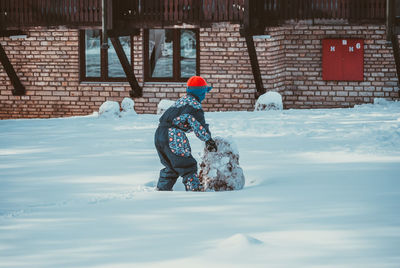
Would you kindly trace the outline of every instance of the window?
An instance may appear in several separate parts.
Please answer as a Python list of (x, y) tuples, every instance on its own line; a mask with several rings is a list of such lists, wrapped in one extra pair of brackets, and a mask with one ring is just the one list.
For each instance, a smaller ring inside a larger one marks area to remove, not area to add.
[(150, 29), (145, 31), (144, 40), (144, 77), (146, 81), (185, 81), (192, 76), (199, 74), (199, 33), (197, 29)]
[[(126, 81), (126, 76), (115, 50), (110, 40), (108, 40), (109, 48), (107, 52), (103, 52), (101, 49), (101, 30), (82, 30), (80, 33), (80, 76), (82, 81)], [(129, 62), (132, 63), (132, 36), (121, 36), (119, 38)]]

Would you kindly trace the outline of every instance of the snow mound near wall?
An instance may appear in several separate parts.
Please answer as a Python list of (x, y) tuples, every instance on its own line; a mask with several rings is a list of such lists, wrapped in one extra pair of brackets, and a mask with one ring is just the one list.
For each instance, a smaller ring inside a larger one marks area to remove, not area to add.
[(162, 115), (168, 108), (175, 104), (175, 101), (164, 99), (160, 101), (157, 107), (157, 113), (158, 115)]
[[(373, 106), (374, 105), (376, 107), (391, 108), (400, 107), (400, 103), (399, 101), (395, 101), (382, 98), (374, 98)], [(367, 105), (369, 104), (364, 104)]]
[(245, 180), (242, 168), (239, 165), (239, 153), (235, 144), (231, 139), (226, 139), (219, 137), (214, 138), (218, 148), (218, 152), (208, 152), (206, 148), (204, 148), (204, 153), (202, 157), (202, 161), (200, 165), (201, 169), (199, 175), (200, 180), (204, 187), (204, 191), (216, 191), (239, 190), (243, 188), (245, 183)]
[(107, 101), (105, 102), (100, 106), (98, 116), (102, 118), (116, 118), (130, 116), (136, 116), (137, 114), (135, 110), (134, 109), (134, 102), (132, 99), (128, 98), (124, 98), (121, 103), (121, 108), (118, 102), (114, 101)]
[(99, 111), (99, 117), (106, 118), (120, 117), (120, 106), (118, 102), (114, 101), (106, 101), (100, 106)]
[(380, 98), (374, 98), (374, 99), (373, 103), (364, 104), (356, 105), (354, 106), (354, 110), (364, 110), (374, 108), (381, 108), (385, 109), (398, 108), (400, 107), (400, 101), (386, 100), (388, 99)]
[(256, 102), (255, 107), (255, 111), (259, 111), (276, 110), (283, 110), (283, 106), (282, 97), (279, 93), (270, 91), (260, 96)]
[(124, 116), (137, 115), (136, 111), (134, 109), (134, 101), (132, 99), (128, 98), (124, 98), (122, 101), (121, 105), (122, 111), (121, 115)]

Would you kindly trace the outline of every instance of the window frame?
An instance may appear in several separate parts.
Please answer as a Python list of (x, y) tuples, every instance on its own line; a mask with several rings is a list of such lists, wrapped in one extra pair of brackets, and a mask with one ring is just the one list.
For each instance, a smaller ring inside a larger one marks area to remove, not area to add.
[[(181, 58), (181, 53), (180, 49), (181, 43), (181, 30), (191, 30), (195, 32), (196, 40), (196, 75), (200, 75), (200, 33), (199, 28), (162, 28), (166, 30), (173, 30), (173, 77), (159, 77), (155, 78), (150, 76), (149, 69), (150, 64), (149, 54), (149, 29), (144, 29), (143, 38), (143, 66), (144, 82), (186, 82), (189, 77), (183, 78), (181, 76), (181, 66), (180, 62)], [(157, 27), (152, 29), (158, 29)]]
[[(99, 30), (101, 35), (103, 30), (95, 28), (90, 29), (83, 29), (79, 30), (79, 78), (80, 82), (126, 82), (128, 81), (127, 77), (109, 77), (108, 64), (108, 49), (104, 50), (100, 49), (100, 77), (87, 77), (86, 74), (86, 35), (86, 30)], [(134, 63), (133, 46), (134, 48), (133, 42), (134, 40), (133, 35), (129, 35), (131, 43), (130, 53), (131, 53), (130, 59), (131, 65), (132, 70), (134, 70)]]

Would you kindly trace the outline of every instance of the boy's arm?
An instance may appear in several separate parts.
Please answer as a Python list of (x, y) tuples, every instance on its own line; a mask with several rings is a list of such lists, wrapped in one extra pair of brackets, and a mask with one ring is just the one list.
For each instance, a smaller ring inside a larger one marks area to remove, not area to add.
[(210, 133), (208, 124), (205, 123), (204, 112), (204, 111), (200, 109), (196, 109), (190, 113), (187, 120), (194, 132), (197, 137), (201, 140), (205, 142), (209, 141), (211, 138), (211, 133)]

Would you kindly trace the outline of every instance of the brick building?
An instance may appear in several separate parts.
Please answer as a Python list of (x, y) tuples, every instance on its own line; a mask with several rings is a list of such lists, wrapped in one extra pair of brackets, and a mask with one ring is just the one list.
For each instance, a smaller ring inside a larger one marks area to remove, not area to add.
[[(307, 20), (286, 20), (278, 25), (265, 27), (252, 37), (264, 90), (279, 92), (283, 98), (284, 108), (324, 108), (351, 107), (357, 104), (373, 102), (373, 98), (400, 99), (394, 50), (387, 40), (387, 26), (384, 22), (362, 24), (333, 20), (318, 22)], [(130, 95), (131, 85), (120, 75), (113, 76), (112, 70), (122, 70), (118, 62), (112, 62), (113, 45), (105, 57), (98, 51), (93, 52), (90, 42), (100, 41), (100, 36), (93, 35), (93, 31), (100, 31), (100, 26), (79, 28), (63, 27), (39, 27), (24, 27), (23, 36), (0, 36), (0, 42), (26, 91), (22, 96), (13, 95), (13, 86), (4, 69), (0, 64), (0, 118), (38, 118), (59, 117), (92, 114), (106, 100), (120, 101)], [(185, 92), (185, 80), (192, 74), (202, 75), (213, 88), (210, 94), (203, 103), (204, 111), (251, 111), (259, 94), (247, 42), (240, 30), (244, 26), (239, 23), (217, 22), (204, 26), (181, 25), (158, 28), (162, 32), (164, 42), (156, 40), (151, 28), (142, 28), (134, 34), (127, 35), (127, 55), (134, 73), (143, 93), (141, 97), (135, 97), (135, 110), (139, 113), (155, 113), (160, 100), (177, 98)], [(350, 39), (364, 40), (363, 81), (325, 81), (322, 76), (322, 40), (327, 38)], [(193, 42), (194, 56), (184, 61), (182, 42)], [(183, 34), (191, 33), (194, 40), (183, 41)], [(164, 56), (166, 64), (157, 66)], [(163, 47), (157, 52), (157, 44)], [(183, 72), (188, 67), (188, 73)]]

